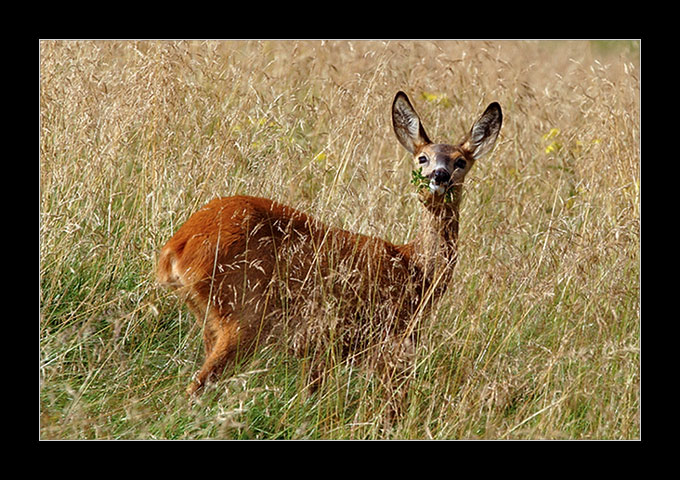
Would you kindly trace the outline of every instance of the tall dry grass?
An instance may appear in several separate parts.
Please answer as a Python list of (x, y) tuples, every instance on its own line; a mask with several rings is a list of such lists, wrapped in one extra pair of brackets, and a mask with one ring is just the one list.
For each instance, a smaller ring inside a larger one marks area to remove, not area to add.
[[(504, 438), (634, 439), (640, 437), (640, 71), (638, 42), (410, 42), (352, 41), (184, 42), (44, 41), (40, 48), (40, 396), (41, 438)], [(242, 193), (268, 197), (306, 211), (332, 225), (402, 243), (413, 238), (421, 211), (409, 181), (410, 161), (392, 133), (389, 107), (396, 90), (407, 90), (434, 141), (456, 142), (491, 100), (502, 104), (505, 119), (496, 149), (468, 175), (461, 211), (460, 256), (453, 284), (440, 306), (427, 318), (407, 413), (388, 435), (376, 420), (381, 406), (370, 375), (349, 365), (336, 370), (330, 386), (311, 398), (299, 396), (301, 361), (263, 350), (233, 378), (225, 378), (193, 405), (182, 397), (183, 388), (202, 360), (200, 332), (184, 307), (153, 283), (157, 250), (196, 209), (214, 197)]]

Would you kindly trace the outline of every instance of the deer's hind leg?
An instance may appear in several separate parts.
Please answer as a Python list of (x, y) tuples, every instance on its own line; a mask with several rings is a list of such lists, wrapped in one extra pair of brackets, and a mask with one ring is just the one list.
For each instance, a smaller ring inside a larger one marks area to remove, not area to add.
[(187, 388), (185, 393), (192, 395), (202, 388), (208, 382), (215, 382), (222, 373), (227, 365), (234, 360), (239, 350), (241, 333), (238, 318), (230, 308), (221, 308), (217, 305), (204, 304), (201, 299), (209, 297), (198, 292), (194, 295), (190, 295), (186, 300), (198, 323), (203, 329), (203, 335), (205, 354), (205, 359), (201, 368)]
[(204, 335), (206, 342), (206, 357), (204, 362), (196, 377), (186, 389), (187, 394), (191, 395), (200, 389), (208, 382), (213, 382), (217, 381), (227, 365), (233, 362), (239, 351), (239, 345), (238, 322), (232, 318), (228, 318), (223, 321), (221, 328), (213, 330), (206, 324)]
[(201, 302), (194, 299), (189, 295), (185, 300), (185, 301), (190, 310), (193, 314), (196, 320), (198, 325), (202, 328), (203, 332), (204, 353), (206, 358), (209, 356), (213, 349), (217, 336), (217, 330), (214, 328), (218, 322), (213, 321), (209, 321), (209, 317), (206, 313), (206, 306)]

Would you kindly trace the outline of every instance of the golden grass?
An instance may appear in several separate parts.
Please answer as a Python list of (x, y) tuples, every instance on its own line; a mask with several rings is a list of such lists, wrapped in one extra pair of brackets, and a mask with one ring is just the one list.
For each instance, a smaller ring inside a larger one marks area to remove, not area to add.
[(185, 402), (182, 389), (201, 362), (200, 332), (184, 308), (153, 283), (157, 251), (196, 209), (214, 197), (242, 193), (268, 197), (308, 212), (330, 224), (402, 243), (413, 237), (421, 211), (409, 181), (411, 164), (392, 132), (389, 109), (396, 90), (407, 91), (434, 141), (457, 142), (491, 100), (503, 105), (504, 121), (497, 147), (468, 176), (461, 209), (460, 258), (451, 290), (427, 321), (408, 413), (389, 435), (393, 438), (522, 438), (635, 439), (640, 437), (640, 120), (639, 43), (543, 42), (383, 42), (379, 41), (183, 42), (45, 41), (40, 50), (41, 438), (387, 438), (374, 420), (381, 405), (369, 379), (350, 366), (337, 372), (336, 384), (316, 399), (298, 396), (301, 362), (263, 351), (234, 378), (224, 379), (196, 405)]

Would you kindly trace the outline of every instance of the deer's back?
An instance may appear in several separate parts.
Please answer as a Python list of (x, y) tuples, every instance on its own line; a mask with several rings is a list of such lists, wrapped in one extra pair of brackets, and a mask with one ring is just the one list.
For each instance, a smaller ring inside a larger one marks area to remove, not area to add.
[[(158, 267), (158, 281), (171, 287), (185, 289), (189, 303), (204, 305), (209, 302), (219, 310), (219, 317), (226, 317), (236, 312), (243, 327), (258, 326), (266, 334), (277, 325), (292, 326), (280, 319), (285, 318), (306, 327), (317, 319), (324, 318), (328, 312), (356, 331), (370, 327), (373, 331), (376, 323), (403, 323), (416, 310), (423, 285), (418, 284), (418, 276), (409, 261), (409, 250), (380, 239), (326, 226), (301, 212), (268, 199), (244, 196), (214, 199), (189, 218), (162, 250)], [(386, 324), (386, 332), (395, 330)]]

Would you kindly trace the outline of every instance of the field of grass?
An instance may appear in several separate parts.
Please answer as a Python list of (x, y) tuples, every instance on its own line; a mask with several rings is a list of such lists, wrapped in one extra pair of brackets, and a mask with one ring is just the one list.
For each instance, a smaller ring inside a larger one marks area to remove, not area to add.
[[(40, 439), (640, 439), (640, 42), (422, 42), (418, 41), (112, 42), (45, 41), (40, 43)], [(504, 123), (494, 152), (478, 162), (467, 178), (462, 205), (458, 263), (451, 289), (427, 319), (417, 354), (416, 374), (404, 415), (387, 434), (378, 420), (382, 403), (369, 373), (349, 366), (335, 368), (331, 380), (313, 396), (301, 395), (303, 362), (272, 350), (262, 351), (235, 376), (222, 379), (196, 402), (188, 402), (183, 391), (203, 360), (201, 329), (175, 296), (154, 284), (157, 251), (189, 216), (210, 199), (239, 193), (268, 197), (303, 210), (335, 226), (405, 244), (413, 238), (421, 211), (410, 181), (411, 161), (392, 133), (390, 106), (397, 90), (407, 91), (434, 142), (457, 142), (489, 103), (497, 100), (503, 107)]]

